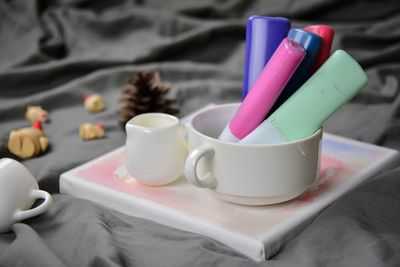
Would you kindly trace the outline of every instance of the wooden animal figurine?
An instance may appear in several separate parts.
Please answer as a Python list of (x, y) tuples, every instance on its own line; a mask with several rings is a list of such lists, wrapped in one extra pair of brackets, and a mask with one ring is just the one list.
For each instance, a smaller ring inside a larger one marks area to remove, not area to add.
[(87, 111), (92, 113), (99, 112), (103, 111), (105, 109), (105, 105), (103, 99), (100, 95), (96, 94), (95, 95), (87, 96), (84, 97), (84, 104), (85, 108)]
[(49, 145), (49, 141), (43, 130), (42, 125), (40, 121), (35, 121), (31, 127), (23, 128), (17, 130), (11, 131), (10, 136), (9, 134), (8, 148), (11, 153), (17, 156), (22, 159), (26, 159), (34, 157), (46, 151)]
[(40, 106), (28, 106), (25, 114), (25, 118), (30, 121), (33, 122), (37, 121), (44, 122), (48, 121), (48, 112), (45, 110)]
[(87, 123), (85, 123), (81, 125), (79, 131), (79, 135), (82, 140), (89, 140), (103, 138), (105, 134), (104, 131), (104, 125), (102, 124), (98, 124), (98, 125)]

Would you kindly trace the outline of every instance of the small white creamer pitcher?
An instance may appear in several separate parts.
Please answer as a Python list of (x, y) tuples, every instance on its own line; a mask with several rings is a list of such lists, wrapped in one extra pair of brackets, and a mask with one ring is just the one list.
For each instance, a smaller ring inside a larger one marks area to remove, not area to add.
[(184, 166), (187, 155), (183, 129), (178, 118), (164, 113), (146, 113), (134, 117), (126, 123), (126, 131), (127, 135), (125, 153), (125, 162), (128, 172), (139, 182), (147, 185), (158, 186), (170, 183), (182, 176)]

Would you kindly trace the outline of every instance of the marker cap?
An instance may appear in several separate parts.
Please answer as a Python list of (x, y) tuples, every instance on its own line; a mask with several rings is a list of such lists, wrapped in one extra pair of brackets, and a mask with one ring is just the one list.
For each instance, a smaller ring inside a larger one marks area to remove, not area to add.
[(285, 37), (267, 64), (254, 85), (252, 89), (242, 103), (239, 109), (234, 116), (229, 125), (231, 133), (239, 139), (243, 138), (253, 130), (260, 124), (275, 102), (281, 92), (301, 62), (305, 55), (305, 51), (303, 47), (297, 43)]
[(253, 16), (248, 18), (246, 25), (246, 46), (245, 63), (242, 98), (243, 100), (245, 98), (248, 92), (252, 87), (260, 74), (281, 42), (287, 35), (290, 28), (290, 22), (287, 18), (279, 17)]
[(319, 50), (320, 46), (322, 42), (322, 38), (319, 36), (303, 29), (295, 28), (290, 30), (287, 38), (296, 42), (303, 46), (306, 51), (306, 55), (305, 57), (280, 95), (270, 112), (271, 113), (277, 109), (281, 105), (298, 89), (302, 86), (304, 82), (308, 79), (310, 75), (310, 71), (313, 65)]
[(304, 29), (308, 31), (316, 34), (320, 36), (323, 40), (320, 49), (310, 73), (311, 75), (316, 72), (321, 65), (330, 57), (331, 49), (334, 37), (334, 29), (326, 25), (312, 25), (304, 28)]
[(271, 143), (270, 139), (267, 133), (271, 131), (267, 128), (274, 127), (288, 141), (292, 141), (304, 138), (312, 134), (321, 127), (324, 122), (338, 109), (346, 103), (362, 89), (368, 83), (367, 75), (361, 67), (349, 54), (342, 50), (337, 50), (302, 87), (298, 90), (279, 108), (264, 122), (245, 138), (240, 143)]

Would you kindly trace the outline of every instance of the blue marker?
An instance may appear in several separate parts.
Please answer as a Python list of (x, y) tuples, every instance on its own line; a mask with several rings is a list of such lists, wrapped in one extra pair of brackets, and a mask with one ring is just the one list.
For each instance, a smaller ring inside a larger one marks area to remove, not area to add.
[(288, 19), (280, 17), (252, 16), (248, 18), (246, 26), (246, 45), (245, 64), (243, 85), (242, 100), (245, 98), (248, 92), (252, 87), (273, 54), (284, 38), (286, 38), (290, 28), (290, 22)]
[(313, 66), (320, 47), (322, 43), (322, 39), (320, 36), (302, 29), (294, 28), (289, 31), (288, 38), (298, 43), (303, 46), (306, 51), (306, 55), (302, 62), (282, 92), (272, 108), (269, 113), (270, 115), (283, 104), (294, 92), (301, 87), (310, 76), (310, 71)]

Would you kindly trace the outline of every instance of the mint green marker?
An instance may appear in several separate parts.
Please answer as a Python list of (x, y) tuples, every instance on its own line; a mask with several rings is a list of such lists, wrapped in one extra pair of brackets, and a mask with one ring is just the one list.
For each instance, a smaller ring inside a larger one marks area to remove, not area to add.
[(333, 113), (352, 98), (366, 85), (368, 80), (366, 74), (359, 64), (347, 53), (342, 50), (337, 50), (319, 69), (309, 80), (305, 83), (266, 120), (239, 142), (246, 144), (269, 144), (280, 143), (302, 139), (311, 135), (322, 126), (322, 125)]

